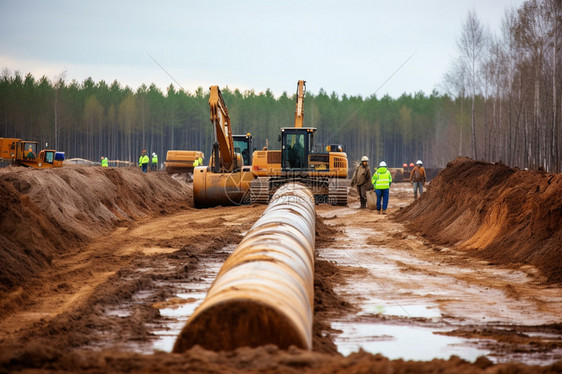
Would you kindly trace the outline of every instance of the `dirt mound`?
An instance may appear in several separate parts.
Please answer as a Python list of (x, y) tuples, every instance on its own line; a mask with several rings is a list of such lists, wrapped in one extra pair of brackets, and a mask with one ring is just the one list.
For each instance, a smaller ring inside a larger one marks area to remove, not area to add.
[[(49, 346), (35, 344), (28, 346), (17, 355), (11, 358), (5, 372), (60, 373), (64, 372), (81, 373), (127, 373), (136, 372), (140, 373), (155, 372), (179, 373), (290, 373), (340, 374), (355, 373), (459, 373), (516, 374), (559, 373), (562, 368), (560, 363), (544, 366), (533, 366), (515, 363), (503, 363), (494, 365), (490, 360), (483, 356), (471, 363), (454, 356), (447, 360), (435, 359), (428, 361), (419, 361), (391, 360), (379, 354), (374, 355), (362, 351), (343, 357), (337, 354), (327, 354), (302, 350), (292, 347), (287, 350), (281, 350), (273, 345), (262, 346), (257, 348), (242, 347), (232, 351), (209, 351), (197, 346), (182, 354), (172, 354), (158, 353), (151, 355), (145, 355), (113, 350), (64, 352)], [(0, 373), (7, 362), (9, 356), (0, 352)]]
[(525, 171), (501, 165), (474, 161), (466, 158), (458, 158), (449, 163), (446, 168), (436, 177), (421, 198), (396, 214), (396, 219), (407, 222), (408, 226), (442, 245), (457, 245), (478, 256), (493, 263), (514, 265), (531, 264), (537, 267), (547, 279), (548, 283), (562, 283), (562, 271), (560, 261), (562, 253), (562, 174), (552, 174), (536, 171)]
[(192, 193), (189, 186), (176, 181), (164, 173), (143, 173), (135, 168), (104, 168), (72, 167), (47, 170), (38, 170), (14, 167), (0, 169), (0, 258), (0, 292), (13, 290), (48, 266), (54, 254), (62, 254), (80, 244), (107, 233), (109, 229), (143, 217), (172, 212), (192, 205)]

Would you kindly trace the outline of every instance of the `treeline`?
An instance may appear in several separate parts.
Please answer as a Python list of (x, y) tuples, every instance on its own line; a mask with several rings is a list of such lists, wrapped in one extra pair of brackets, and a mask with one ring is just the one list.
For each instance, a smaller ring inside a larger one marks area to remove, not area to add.
[[(116, 81), (109, 85), (105, 81), (95, 82), (89, 79), (81, 83), (52, 82), (44, 76), (37, 80), (30, 74), (23, 77), (17, 72), (12, 75), (5, 72), (0, 79), (0, 112), (2, 136), (36, 140), (43, 144), (66, 152), (67, 156), (98, 160), (100, 156), (123, 160), (136, 161), (142, 149), (157, 153), (163, 159), (167, 150), (176, 149), (203, 150), (208, 156), (214, 140), (213, 129), (209, 120), (208, 91), (200, 88), (194, 93), (177, 90), (171, 84), (165, 93), (154, 85), (141, 87), (135, 91), (121, 85)], [(450, 100), (447, 96), (404, 95), (397, 100), (387, 97), (380, 99), (329, 95), (322, 90), (317, 94), (306, 92), (304, 126), (318, 127), (315, 144), (343, 144), (351, 160), (356, 160), (365, 154), (376, 160), (384, 159), (394, 166), (423, 157), (430, 164), (443, 165), (449, 158), (433, 148), (438, 131), (436, 119)], [(279, 128), (293, 126), (295, 109), (295, 95), (283, 94), (277, 98), (269, 91), (257, 94), (252, 91), (241, 92), (223, 86), (221, 90), (230, 114), (234, 131), (241, 134), (249, 132), (254, 135), (257, 147), (278, 148)]]
[[(376, 163), (384, 159), (391, 167), (422, 159), (428, 167), (443, 167), (450, 160), (460, 155), (493, 162), (501, 161), (511, 166), (542, 168), (552, 172), (561, 172), (561, 122), (562, 90), (560, 44), (561, 12), (559, 0), (533, 1), (523, 3), (520, 9), (506, 12), (501, 36), (488, 35), (475, 14), (470, 11), (459, 40), (459, 58), (444, 78), (444, 92), (405, 94), (398, 98), (350, 96), (324, 92), (306, 92), (304, 125), (318, 128), (315, 144), (343, 144), (352, 162), (366, 155)], [(208, 89), (199, 88), (194, 92), (187, 92), (170, 85), (164, 93), (153, 84), (133, 90), (115, 81), (110, 84), (103, 81), (66, 82), (62, 79), (51, 80), (4, 70), (0, 76), (0, 136), (33, 140), (65, 152), (68, 156), (99, 160), (100, 156), (136, 162), (142, 149), (157, 153), (163, 162), (167, 150), (176, 149), (202, 150), (208, 157), (214, 140), (213, 130), (209, 120)], [(277, 138), (281, 128), (294, 125), (295, 97), (293, 92), (276, 97), (269, 91), (261, 92), (232, 90), (217, 83), (221, 88), (236, 133), (253, 133), (258, 148), (268, 145), (270, 149), (278, 148)], [(287, 82), (287, 87), (296, 87), (296, 82)]]

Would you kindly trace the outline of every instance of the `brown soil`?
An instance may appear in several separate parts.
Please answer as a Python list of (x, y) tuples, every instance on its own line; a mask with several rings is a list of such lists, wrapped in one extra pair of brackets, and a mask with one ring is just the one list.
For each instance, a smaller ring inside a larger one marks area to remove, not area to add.
[(536, 171), (526, 171), (510, 168), (502, 164), (494, 164), (479, 162), (464, 158), (458, 158), (453, 161), (433, 180), (426, 193), (417, 201), (397, 214), (398, 220), (407, 222), (408, 227), (419, 232), (424, 236), (442, 245), (455, 245), (478, 257), (497, 264), (510, 264), (518, 268), (523, 264), (531, 264), (537, 267), (549, 283), (562, 283), (562, 189), (562, 174), (554, 175)]
[[(351, 214), (357, 202), (356, 192), (350, 189), (350, 208), (319, 207), (316, 244), (318, 256), (315, 266), (315, 309), (313, 352), (297, 349), (280, 350), (276, 347), (241, 348), (228, 352), (214, 352), (195, 347), (183, 354), (150, 351), (154, 328), (167, 324), (155, 306), (186, 302), (174, 298), (187, 280), (196, 280), (206, 276), (205, 264), (212, 260), (223, 261), (229, 256), (224, 246), (237, 244), (263, 211), (265, 206), (219, 207), (201, 210), (192, 208), (191, 185), (160, 172), (144, 174), (136, 169), (68, 168), (46, 171), (12, 168), (0, 169), (0, 344), (0, 372), (75, 372), (80, 373), (117, 372), (284, 372), (337, 373), (360, 372), (539, 373), (562, 372), (562, 361), (545, 367), (511, 363), (494, 364), (484, 356), (471, 363), (454, 356), (447, 360), (413, 361), (395, 360), (361, 351), (345, 357), (337, 353), (331, 321), (354, 314), (357, 308), (353, 300), (337, 292), (337, 288), (367, 273), (320, 257), (320, 252), (346, 238), (345, 227), (369, 228), (375, 223), (391, 240), (383, 241), (377, 236), (367, 237), (367, 246), (395, 244), (393, 250), (405, 250), (428, 261), (461, 263), (469, 267), (489, 267), (502, 263), (535, 265), (542, 273), (528, 271), (534, 280), (531, 286), (501, 286), (515, 297), (553, 287), (560, 279), (561, 176), (512, 170), (500, 165), (488, 165), (458, 158), (438, 175), (421, 199), (401, 210), (398, 206), (410, 204), (411, 194), (392, 194), (389, 211), (424, 236), (418, 240), (411, 231), (403, 231), (387, 216), (370, 216)], [(515, 326), (512, 334), (500, 329), (472, 326), (451, 333), (460, 336), (477, 336), (515, 344), (532, 344), (522, 335), (523, 328)], [(495, 264), (477, 262), (441, 250), (443, 244), (458, 244), (461, 250), (491, 259)], [(516, 238), (493, 231), (492, 217), (508, 233)], [(549, 341), (551, 349), (562, 347), (561, 339)], [(512, 197), (508, 191), (526, 195), (522, 205), (516, 205), (522, 196)], [(406, 272), (426, 271), (403, 263)], [(552, 325), (544, 328), (560, 334), (561, 326)], [(483, 194), (474, 184), (484, 185), (489, 194)], [(543, 349), (550, 349), (536, 338), (532, 341)], [(504, 256), (491, 256), (501, 250)], [(512, 258), (504, 262), (507, 252)], [(467, 181), (479, 180), (469, 186)]]

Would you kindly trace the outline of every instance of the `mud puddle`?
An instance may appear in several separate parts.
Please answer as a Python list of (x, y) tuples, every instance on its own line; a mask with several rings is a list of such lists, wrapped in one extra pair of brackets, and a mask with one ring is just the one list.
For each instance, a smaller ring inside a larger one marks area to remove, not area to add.
[[(194, 279), (184, 285), (185, 291), (177, 294), (175, 298), (165, 303), (166, 307), (158, 308), (161, 316), (165, 319), (164, 325), (159, 327), (152, 331), (158, 338), (152, 342), (152, 344), (147, 353), (151, 353), (157, 351), (171, 352), (176, 339), (188, 319), (193, 313), (197, 307), (201, 304), (224, 262), (216, 258), (209, 258), (200, 270), (201, 276)], [(237, 245), (229, 245), (222, 248), (221, 251), (230, 255), (235, 249)]]
[[(362, 350), (373, 354), (380, 353), (391, 359), (418, 360), (446, 359), (455, 355), (472, 362), (478, 357), (484, 355), (494, 362), (519, 362), (528, 364), (547, 365), (562, 359), (562, 351), (555, 346), (549, 349), (532, 347), (532, 339), (561, 342), (562, 336), (557, 333), (545, 333), (539, 326), (561, 323), (562, 297), (559, 288), (543, 289), (538, 292), (524, 292), (534, 285), (528, 274), (532, 270), (523, 268), (519, 270), (490, 267), (476, 260), (470, 261), (448, 248), (436, 247), (413, 235), (406, 235), (403, 227), (386, 216), (367, 210), (358, 210), (352, 203), (350, 207), (330, 210), (321, 208), (318, 213), (327, 223), (341, 231), (332, 245), (319, 250), (319, 258), (330, 261), (347, 268), (349, 274), (343, 283), (334, 290), (357, 308), (358, 312), (333, 321), (332, 328), (339, 332), (334, 339), (340, 353), (345, 355)], [(503, 331), (530, 339), (520, 342), (498, 343), (497, 335), (501, 335)], [(483, 334), (458, 333), (472, 330), (497, 332), (489, 338)], [(402, 187), (402, 193), (406, 193), (406, 188)]]

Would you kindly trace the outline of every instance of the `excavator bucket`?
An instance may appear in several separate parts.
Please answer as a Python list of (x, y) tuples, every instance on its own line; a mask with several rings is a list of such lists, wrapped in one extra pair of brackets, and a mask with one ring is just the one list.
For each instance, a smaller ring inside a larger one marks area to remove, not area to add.
[(195, 167), (193, 175), (193, 190), (194, 206), (198, 208), (211, 207), (221, 205), (225, 206), (230, 205), (238, 205), (250, 203), (250, 183), (257, 177), (252, 171), (243, 171), (228, 173), (215, 173), (211, 172), (209, 167), (205, 166), (203, 167)]

